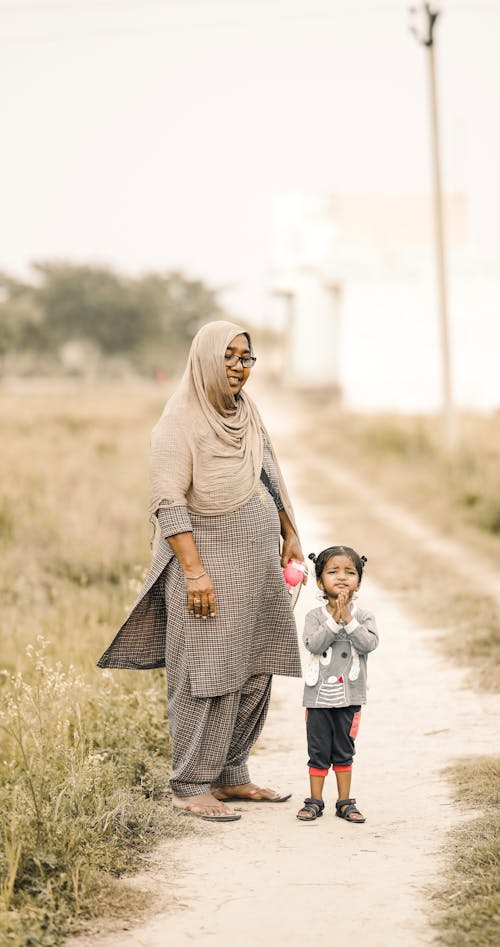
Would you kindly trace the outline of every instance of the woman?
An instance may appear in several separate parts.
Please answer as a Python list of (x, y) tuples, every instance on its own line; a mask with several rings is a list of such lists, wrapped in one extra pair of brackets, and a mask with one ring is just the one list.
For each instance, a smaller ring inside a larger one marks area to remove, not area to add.
[[(221, 320), (204, 325), (194, 338), (183, 378), (152, 433), (152, 516), (155, 523), (155, 556), (139, 598), (99, 666), (149, 668), (166, 665), (168, 685), (168, 716), (172, 742), (171, 784), (175, 809), (212, 821), (230, 821), (241, 818), (225, 804), (232, 799), (280, 802), (290, 797), (252, 785), (247, 766), (249, 752), (263, 728), (269, 704), (272, 674), (300, 676), (301, 670), (295, 625), (281, 568), (290, 558), (303, 559), (290, 502), (270, 441), (253, 401), (242, 391), (255, 361), (249, 334), (239, 326)], [(280, 533), (283, 539), (280, 563)]]

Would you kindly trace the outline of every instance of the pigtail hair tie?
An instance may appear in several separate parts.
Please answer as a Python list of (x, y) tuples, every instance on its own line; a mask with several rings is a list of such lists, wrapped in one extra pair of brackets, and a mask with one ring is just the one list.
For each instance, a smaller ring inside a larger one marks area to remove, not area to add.
[(316, 563), (317, 559), (316, 555), (314, 553), (310, 553), (307, 558), (313, 561), (313, 563)]
[(364, 567), (367, 562), (368, 561), (366, 556), (363, 555), (359, 557), (362, 564), (362, 568), (364, 569)]

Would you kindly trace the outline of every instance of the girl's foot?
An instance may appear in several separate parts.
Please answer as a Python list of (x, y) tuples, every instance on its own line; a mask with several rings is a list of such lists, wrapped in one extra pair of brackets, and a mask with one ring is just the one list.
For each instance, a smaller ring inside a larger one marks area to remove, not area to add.
[(173, 808), (181, 814), (184, 814), (210, 821), (234, 821), (238, 820), (242, 817), (227, 806), (210, 793), (203, 793), (197, 795), (181, 797), (173, 796), (172, 801)]
[(304, 805), (297, 814), (297, 818), (302, 821), (313, 821), (322, 816), (324, 808), (324, 801), (311, 797), (304, 800)]
[(349, 822), (364, 823), (366, 819), (359, 810), (356, 805), (356, 799), (352, 798), (338, 800), (336, 803), (336, 815), (341, 818)]

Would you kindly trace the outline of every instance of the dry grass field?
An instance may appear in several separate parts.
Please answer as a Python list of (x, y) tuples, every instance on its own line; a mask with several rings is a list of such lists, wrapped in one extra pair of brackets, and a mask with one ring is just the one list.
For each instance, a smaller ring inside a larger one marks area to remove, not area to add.
[(328, 451), (345, 462), (351, 463), (386, 495), (438, 526), (444, 532), (487, 554), (500, 567), (500, 494), (498, 487), (500, 464), (500, 412), (486, 415), (461, 415), (458, 420), (459, 440), (456, 452), (448, 457), (442, 446), (440, 418), (433, 416), (411, 416), (391, 414), (355, 415), (339, 411), (326, 404), (315, 405), (314, 443), (317, 448)]
[(448, 851), (450, 870), (440, 889), (435, 892), (434, 898), (436, 925), (439, 942), (449, 947), (497, 947), (500, 924), (500, 763), (499, 757), (465, 758), (449, 769), (447, 775), (452, 784), (455, 802), (469, 812), (475, 809), (480, 812), (477, 818), (467, 819), (449, 840)]
[[(169, 742), (164, 719), (164, 681), (161, 673), (101, 672), (94, 665), (131, 603), (149, 559), (147, 510), (149, 434), (167, 395), (160, 387), (140, 383), (92, 387), (69, 383), (5, 383), (0, 392), (2, 463), (0, 471), (1, 631), (3, 673), (0, 688), (0, 807), (4, 817), (0, 849), (0, 930), (8, 945), (55, 945), (90, 916), (140, 910), (143, 896), (114, 882), (115, 877), (138, 865), (158, 839), (180, 831), (160, 799), (168, 779)], [(500, 418), (464, 419), (464, 448), (451, 464), (442, 456), (436, 424), (429, 419), (351, 418), (325, 406), (311, 405), (316, 423), (305, 433), (311, 453), (333, 452), (384, 493), (463, 542), (473, 558), (475, 549), (497, 566), (500, 561), (498, 479), (500, 464)], [(455, 635), (459, 615), (468, 626), (467, 648), (457, 649), (457, 657), (487, 669), (498, 663), (499, 617), (483, 599), (464, 587), (445, 562), (430, 583), (413, 545), (374, 523), (370, 567), (381, 582), (394, 582), (389, 566), (395, 555), (406, 577), (400, 591), (406, 605), (418, 607), (427, 620), (443, 619), (445, 634)], [(491, 837), (489, 809), (476, 832), (477, 845), (457, 841), (453, 887), (442, 893), (440, 916), (445, 944), (487, 943), (470, 924), (476, 907), (477, 922), (494, 907), (490, 887), (497, 856)], [(471, 776), (472, 792), (459, 783), (457, 790), (468, 806), (484, 806), (499, 775), (487, 760)], [(473, 851), (482, 862), (483, 894), (474, 889), (474, 903), (453, 895), (466, 889)], [(338, 506), (339, 523), (353, 523), (356, 499), (343, 497)], [(464, 923), (464, 940), (445, 939)], [(322, 485), (314, 474), (314, 496), (321, 496)], [(456, 914), (461, 903), (467, 904), (467, 916)], [(471, 644), (471, 617), (476, 625)]]
[(0, 808), (5, 819), (0, 849), (0, 926), (7, 945), (52, 945), (90, 915), (139, 908), (143, 896), (112, 883), (115, 876), (138, 865), (157, 838), (179, 830), (166, 809), (157, 801), (168, 779), (169, 744), (164, 718), (164, 681), (161, 673), (103, 672), (94, 663), (122, 621), (126, 604), (131, 603), (148, 560), (147, 473), (149, 432), (166, 396), (161, 390), (147, 387), (84, 389), (59, 383), (6, 388), (0, 392), (2, 443), (0, 506), (2, 666), (0, 728)]

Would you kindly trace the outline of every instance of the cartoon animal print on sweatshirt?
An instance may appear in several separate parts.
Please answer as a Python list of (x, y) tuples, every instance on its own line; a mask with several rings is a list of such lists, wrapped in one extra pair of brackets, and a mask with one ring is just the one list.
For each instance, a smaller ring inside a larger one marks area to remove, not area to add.
[(358, 678), (360, 671), (359, 655), (346, 636), (335, 640), (323, 655), (315, 656), (317, 672), (315, 683), (319, 680), (319, 685), (316, 698), (315, 705), (319, 707), (329, 707), (344, 706), (346, 701), (345, 678), (347, 674), (349, 681), (354, 681)]

